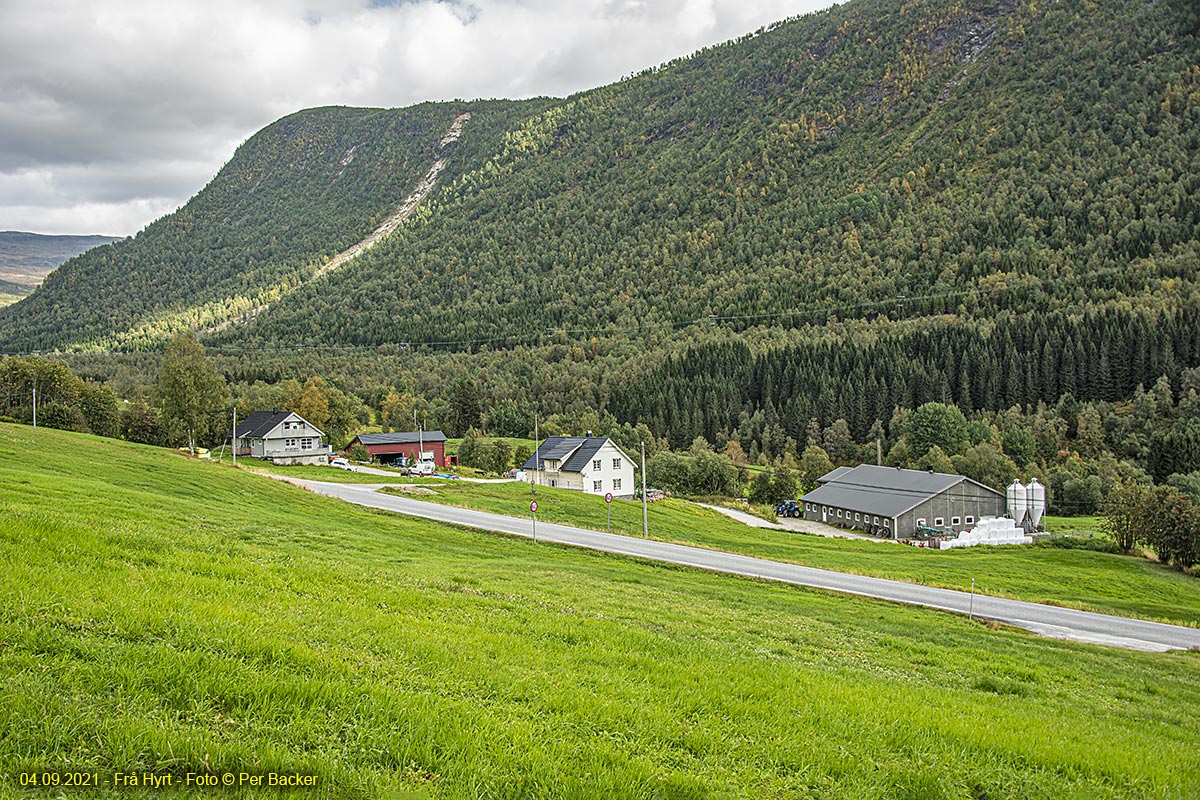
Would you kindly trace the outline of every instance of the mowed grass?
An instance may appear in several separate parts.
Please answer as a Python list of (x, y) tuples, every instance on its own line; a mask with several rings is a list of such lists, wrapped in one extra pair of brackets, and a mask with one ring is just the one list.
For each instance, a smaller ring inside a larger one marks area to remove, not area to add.
[[(318, 775), (320, 786), (297, 797), (576, 798), (1194, 798), (1200, 718), (1200, 653), (1146, 654), (1045, 640), (1019, 632), (992, 629), (950, 615), (560, 548), (369, 512), (271, 480), (164, 451), (72, 434), (0, 424), (0, 795), (15, 796), (21, 769), (143, 770), (178, 776), (189, 771), (302, 771)], [(153, 796), (231, 795), (174, 788)], [(274, 790), (241, 795), (279, 797)]]
[[(973, 579), (978, 592), (1194, 626), (1200, 624), (1200, 580), (1140, 557), (1048, 546), (986, 547), (937, 551), (880, 541), (848, 540), (749, 527), (714, 511), (677, 499), (648, 504), (649, 537), (835, 570), (969, 591)], [(527, 483), (483, 484), (456, 482), (430, 487), (437, 493), (414, 498), (528, 518), (531, 493)], [(575, 491), (537, 487), (538, 520), (606, 531), (607, 521), (604, 498)], [(614, 500), (612, 507), (612, 532), (635, 536), (642, 536), (642, 506), (637, 502)]]

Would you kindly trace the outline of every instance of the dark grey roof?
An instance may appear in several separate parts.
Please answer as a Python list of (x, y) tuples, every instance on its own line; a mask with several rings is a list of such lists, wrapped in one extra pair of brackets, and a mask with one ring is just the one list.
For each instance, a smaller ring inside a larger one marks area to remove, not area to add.
[(587, 437), (569, 437), (553, 436), (547, 438), (535, 451), (525, 463), (521, 469), (537, 469), (536, 463), (551, 460), (562, 461), (587, 440)]
[(236, 434), (237, 438), (261, 438), (268, 433), (293, 413), (289, 411), (254, 411), (237, 425)]
[(609, 441), (605, 437), (592, 437), (586, 439), (561, 467), (563, 471), (581, 472), (594, 455)]
[(356, 437), (363, 445), (414, 444), (421, 443), (444, 442), (448, 439), (440, 429), (421, 432), (400, 432), (361, 434)]
[(854, 468), (847, 466), (840, 466), (835, 468), (831, 471), (820, 477), (815, 481), (819, 484), (824, 484), (839, 477), (852, 470)]
[[(881, 516), (894, 517), (939, 494), (969, 479), (963, 476), (869, 465), (861, 465), (835, 476), (827, 482), (803, 496), (802, 500)], [(997, 494), (1002, 494), (989, 487), (984, 487)]]

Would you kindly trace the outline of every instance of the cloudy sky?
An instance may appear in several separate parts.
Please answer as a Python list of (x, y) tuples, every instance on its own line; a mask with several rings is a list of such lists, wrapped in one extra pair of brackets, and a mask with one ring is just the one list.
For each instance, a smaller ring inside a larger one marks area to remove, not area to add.
[(127, 235), (180, 206), (209, 180), (243, 140), (277, 118), (302, 108), (331, 104), (396, 107), (427, 100), (563, 95), (615, 81), (629, 74), (781, 19), (830, 5), (832, 0), (269, 0), (0, 0), (0, 230)]

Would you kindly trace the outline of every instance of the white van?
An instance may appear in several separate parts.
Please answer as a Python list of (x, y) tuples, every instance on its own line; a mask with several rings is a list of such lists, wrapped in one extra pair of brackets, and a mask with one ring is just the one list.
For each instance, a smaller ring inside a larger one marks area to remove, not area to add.
[(411, 476), (429, 476), (435, 474), (436, 466), (433, 461), (419, 461), (414, 463), (410, 466), (408, 471)]

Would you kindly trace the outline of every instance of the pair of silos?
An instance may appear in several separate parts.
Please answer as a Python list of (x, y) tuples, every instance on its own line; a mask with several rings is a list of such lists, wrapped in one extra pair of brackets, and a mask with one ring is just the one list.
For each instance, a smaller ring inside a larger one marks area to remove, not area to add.
[(1007, 487), (1006, 495), (1008, 514), (1017, 525), (1027, 530), (1035, 530), (1039, 529), (1046, 510), (1046, 497), (1045, 486), (1034, 479), (1028, 484), (1024, 485), (1015, 480)]

